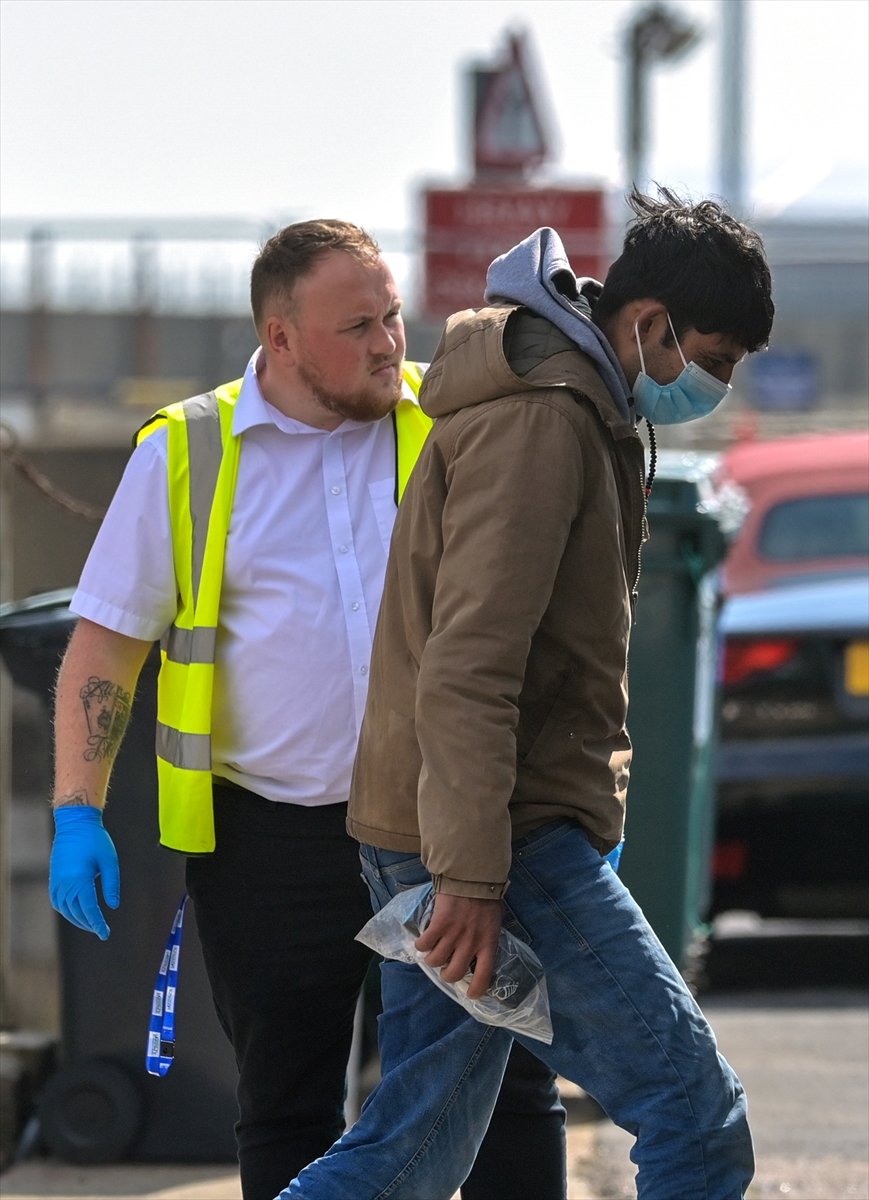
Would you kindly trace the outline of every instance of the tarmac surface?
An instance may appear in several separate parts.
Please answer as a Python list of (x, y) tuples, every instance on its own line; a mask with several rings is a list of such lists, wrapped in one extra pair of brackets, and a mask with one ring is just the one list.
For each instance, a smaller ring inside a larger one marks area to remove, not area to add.
[[(5, 1200), (146, 1200), (242, 1200), (237, 1172), (226, 1166), (190, 1166), (137, 1164), (79, 1167), (40, 1159), (18, 1163), (0, 1177), (0, 1196)], [(604, 1200), (603, 1196), (593, 1189), (584, 1172), (594, 1159), (596, 1138), (595, 1124), (571, 1119), (568, 1125), (569, 1200)]]
[[(869, 927), (862, 925), (858, 937), (828, 937), (822, 954), (815, 940), (756, 939), (754, 946), (742, 946), (739, 978), (730, 966), (726, 972), (729, 987), (700, 995), (699, 1002), (709, 1018), (723, 1053), (735, 1068), (746, 1086), (758, 1168), (745, 1200), (869, 1200), (869, 989), (867, 985)], [(84, 1168), (33, 1157), (16, 1163), (0, 1176), (1, 1200), (241, 1200), (237, 1174), (229, 1164), (191, 1166), (132, 1164)], [(568, 1115), (569, 1200), (626, 1200), (637, 1195), (629, 1154), (632, 1138), (614, 1126), (580, 1090), (564, 1084), (563, 1093)]]
[[(34, 1158), (16, 1163), (0, 1175), (0, 1197), (4, 1200), (242, 1200), (237, 1171), (230, 1164), (200, 1165), (127, 1163), (102, 1166), (78, 1166), (43, 1158)], [(567, 1113), (568, 1200), (606, 1200), (606, 1196), (593, 1188), (590, 1177), (598, 1168), (596, 1164), (600, 1110), (584, 1093), (566, 1080), (560, 1080), (560, 1088)], [(623, 1152), (626, 1162), (630, 1140), (626, 1138)]]

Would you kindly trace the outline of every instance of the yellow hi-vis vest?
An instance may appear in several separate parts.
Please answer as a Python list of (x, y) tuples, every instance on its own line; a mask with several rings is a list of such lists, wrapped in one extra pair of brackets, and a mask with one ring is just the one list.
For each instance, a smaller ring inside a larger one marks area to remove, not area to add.
[[(190, 855), (213, 852), (215, 845), (212, 788), (211, 731), (216, 639), (227, 536), (236, 485), (242, 437), (232, 434), (232, 418), (242, 381), (238, 380), (157, 411), (135, 435), (136, 445), (165, 423), (167, 430), (168, 489), (174, 563), (179, 602), (177, 617), (161, 642), (161, 667), (158, 679), (156, 748), (158, 776), (160, 843)], [(415, 399), (401, 398), (393, 414), (396, 442), (396, 504), (400, 499), (432, 423), (416, 402), (425, 367), (405, 362), (402, 374)]]

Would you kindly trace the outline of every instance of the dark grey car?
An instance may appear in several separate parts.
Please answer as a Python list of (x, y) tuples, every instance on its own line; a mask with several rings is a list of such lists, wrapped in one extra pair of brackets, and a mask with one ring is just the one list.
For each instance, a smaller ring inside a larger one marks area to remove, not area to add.
[(725, 602), (720, 623), (723, 641), (713, 913), (742, 908), (767, 916), (808, 917), (865, 917), (869, 909), (869, 580), (863, 572), (779, 584), (760, 592), (734, 596)]

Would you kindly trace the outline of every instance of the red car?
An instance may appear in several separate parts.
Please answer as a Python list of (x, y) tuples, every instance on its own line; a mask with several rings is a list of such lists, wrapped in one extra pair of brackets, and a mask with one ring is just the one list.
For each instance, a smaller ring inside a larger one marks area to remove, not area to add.
[(869, 431), (847, 431), (736, 444), (724, 453), (718, 473), (718, 484), (730, 480), (745, 492), (751, 508), (724, 564), (724, 589), (727, 596), (760, 590), (798, 576), (869, 568)]

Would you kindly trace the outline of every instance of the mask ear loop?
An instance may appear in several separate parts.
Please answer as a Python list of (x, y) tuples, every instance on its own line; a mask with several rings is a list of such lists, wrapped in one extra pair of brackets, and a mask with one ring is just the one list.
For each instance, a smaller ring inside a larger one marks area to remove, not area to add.
[(668, 310), (667, 314), (668, 322), (676, 344), (684, 368), (687, 369), (688, 365), (684, 355), (673, 325), (672, 320)]
[[(684, 368), (689, 367), (687, 363), (669, 313), (667, 311), (667, 319)], [(638, 330), (638, 322), (635, 323), (633, 330), (637, 344), (641, 367), (641, 371), (645, 374), (645, 368), (644, 357)]]

